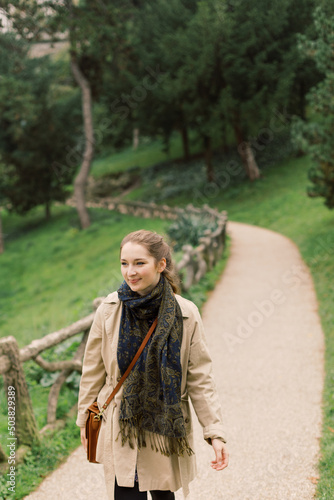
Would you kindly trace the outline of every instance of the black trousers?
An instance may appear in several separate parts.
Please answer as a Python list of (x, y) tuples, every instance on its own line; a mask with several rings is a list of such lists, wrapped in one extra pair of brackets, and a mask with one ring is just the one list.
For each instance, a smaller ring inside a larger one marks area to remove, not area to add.
[[(147, 500), (147, 492), (140, 492), (139, 489), (138, 483), (136, 480), (134, 487), (122, 487), (118, 485), (115, 479), (115, 500)], [(153, 500), (175, 500), (174, 492), (168, 491), (163, 491), (155, 490), (150, 492)]]

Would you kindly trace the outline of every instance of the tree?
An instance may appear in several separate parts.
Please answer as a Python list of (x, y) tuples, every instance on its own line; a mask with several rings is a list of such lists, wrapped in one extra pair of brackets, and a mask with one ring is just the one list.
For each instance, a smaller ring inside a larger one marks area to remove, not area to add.
[[(89, 227), (90, 223), (89, 215), (85, 203), (85, 191), (89, 173), (94, 154), (94, 136), (92, 112), (92, 95), (90, 83), (81, 70), (78, 58), (78, 46), (81, 42), (80, 38), (77, 34), (78, 30), (82, 27), (83, 16), (78, 15), (79, 8), (73, 5), (72, 0), (66, 0), (65, 5), (68, 11), (69, 25), (68, 23), (70, 46), (70, 66), (75, 80), (81, 89), (83, 120), (85, 140), (85, 147), (80, 168), (74, 182), (74, 193), (79, 217), (82, 229)], [(78, 16), (80, 19), (80, 24), (78, 24)], [(83, 23), (85, 27), (87, 23)]]
[[(164, 77), (146, 99), (139, 103), (136, 110), (141, 129), (162, 132), (168, 138), (173, 130), (181, 130), (186, 157), (188, 148), (187, 133), (189, 129), (196, 131), (203, 144), (208, 182), (213, 180), (212, 156), (213, 148), (224, 143), (224, 135), (227, 128), (232, 128), (240, 155), (250, 180), (258, 178), (260, 173), (251, 144), (251, 137), (255, 135), (270, 121), (274, 108), (286, 107), (303, 110), (303, 97), (314, 80), (314, 66), (305, 69), (295, 48), (297, 32), (304, 32), (309, 26), (314, 0), (284, 0), (272, 3), (268, 10), (266, 0), (238, 0), (234, 2), (210, 0), (191, 2), (184, 0), (157, 0), (154, 4), (148, 3), (142, 11), (135, 26), (136, 50), (143, 67), (160, 67)], [(293, 97), (298, 91), (298, 98), (295, 103)]]
[(62, 69), (59, 65), (53, 64), (46, 58), (36, 60), (28, 57), (29, 46), (22, 40), (18, 40), (11, 34), (7, 33), (0, 36), (1, 79), (0, 84), (0, 146), (2, 175), (1, 188), (2, 197), (7, 201), (10, 209), (20, 214), (24, 214), (32, 208), (41, 204), (45, 205), (46, 217), (50, 216), (51, 201), (63, 201), (67, 196), (66, 188), (72, 181), (75, 169), (68, 166), (62, 169), (54, 168), (59, 163), (65, 163), (68, 152), (74, 145), (77, 139), (77, 126), (80, 119), (77, 98), (72, 89), (60, 84), (59, 74)]
[(98, 2), (91, 0), (80, 2), (72, 0), (65, 0), (61, 3), (57, 0), (14, 0), (8, 2), (6, 11), (12, 22), (12, 29), (22, 37), (35, 41), (40, 40), (42, 36), (48, 36), (51, 41), (61, 34), (67, 34), (69, 42), (70, 66), (75, 81), (81, 90), (82, 100), (82, 110), (84, 137), (84, 148), (80, 159), (81, 165), (74, 182), (74, 190), (81, 227), (86, 228), (90, 223), (89, 215), (85, 205), (85, 190), (94, 154), (96, 142), (93, 115), (93, 100), (99, 101), (105, 71), (113, 60), (114, 52), (121, 51), (127, 46), (126, 36), (124, 41), (124, 35), (127, 31), (133, 9), (140, 5), (140, 0), (116, 0), (112, 2)]
[[(229, 3), (228, 8), (222, 11), (221, 16), (227, 20), (228, 30), (226, 43), (221, 45), (222, 57), (224, 64), (224, 76), (226, 84), (224, 103), (226, 115), (234, 130), (239, 152), (249, 179), (256, 179), (261, 175), (254, 158), (249, 138), (255, 135), (269, 122), (275, 108), (288, 107), (299, 75), (301, 60), (295, 49), (297, 33), (307, 29), (315, 0), (285, 0), (271, 3), (269, 9), (266, 0), (237, 0)], [(307, 93), (307, 81), (302, 91)]]
[[(94, 153), (94, 139), (92, 117), (91, 88), (81, 69), (78, 60), (78, 53), (82, 42), (81, 35), (87, 26), (87, 15), (81, 16), (82, 11), (86, 14), (86, 9), (73, 4), (72, 0), (65, 0), (61, 3), (52, 0), (43, 2), (35, 1), (16, 0), (7, 3), (6, 12), (12, 23), (12, 30), (17, 33), (24, 39), (35, 42), (40, 40), (45, 34), (54, 39), (60, 33), (65, 31), (69, 33), (70, 47), (70, 66), (75, 80), (81, 89), (82, 97), (82, 111), (85, 140), (81, 166), (74, 182), (74, 190), (79, 218), (82, 228), (90, 226), (90, 219), (85, 204), (85, 190), (87, 179)], [(68, 164), (62, 169), (58, 169), (58, 174), (71, 170)]]
[(309, 38), (314, 38), (315, 34), (315, 30), (313, 20), (313, 14), (316, 2), (312, 0), (294, 0), (290, 5), (288, 13), (288, 23), (286, 26), (284, 39), (288, 40), (292, 38), (292, 44), (289, 40), (289, 55), (287, 62), (294, 72), (294, 75), (292, 79), (289, 100), (287, 104), (290, 114), (299, 116), (305, 120), (307, 102), (306, 101), (306, 96), (310, 89), (321, 80), (323, 75), (318, 70), (314, 61), (310, 59), (305, 65), (305, 59), (298, 47), (298, 37), (301, 32)]
[[(23, 14), (14, 16), (13, 26), (22, 36), (29, 32), (33, 38), (44, 32), (54, 36), (58, 31), (69, 35), (72, 72), (82, 91), (83, 114), (85, 127), (85, 148), (81, 169), (75, 185), (81, 204), (80, 212), (84, 212), (84, 189), (97, 141), (96, 134), (103, 146), (122, 147), (126, 142), (130, 143), (135, 128), (145, 135), (163, 135), (167, 145), (173, 131), (178, 130), (182, 136), (185, 158), (189, 158), (189, 130), (195, 130), (203, 145), (208, 181), (214, 180), (212, 157), (214, 148), (224, 145), (224, 134), (229, 127), (233, 130), (238, 149), (249, 178), (256, 179), (260, 175), (250, 138), (268, 124), (274, 109), (286, 106), (303, 111), (305, 94), (311, 81), (312, 67), (307, 71), (295, 53), (296, 32), (305, 32), (315, 0), (284, 0), (272, 3), (269, 8), (266, 0), (218, 0), (157, 0), (153, 2), (138, 0), (116, 0), (112, 3), (89, 0), (82, 2), (49, 0), (44, 2), (33, 0), (12, 0), (19, 14), (21, 8)], [(99, 119), (98, 127), (93, 125), (94, 117)], [(22, 10), (29, 5), (29, 12)]]
[(137, 117), (141, 129), (152, 135), (158, 132), (164, 136), (167, 144), (174, 129), (181, 133), (185, 160), (190, 157), (188, 130), (195, 130), (202, 143), (205, 159), (208, 182), (214, 181), (212, 158), (214, 137), (221, 131), (223, 118), (220, 113), (219, 100), (223, 86), (222, 65), (217, 49), (221, 36), (221, 30), (215, 13), (208, 2), (191, 2), (183, 0), (159, 0), (153, 4), (147, 3), (138, 16), (135, 29), (137, 59), (141, 61), (143, 81), (145, 79), (144, 68), (159, 68), (160, 76), (151, 90), (148, 98), (138, 104)]
[(324, 76), (323, 80), (311, 90), (307, 97), (310, 110), (309, 122), (297, 118), (293, 125), (292, 136), (297, 146), (311, 156), (312, 165), (309, 171), (309, 178), (313, 185), (308, 190), (309, 197), (324, 197), (327, 208), (334, 208), (334, 103), (333, 99), (334, 91), (334, 14), (329, 15), (319, 6), (314, 13), (314, 21), (316, 33), (316, 40), (311, 40), (304, 36), (300, 37), (300, 48), (306, 57), (314, 60), (319, 70)]
[[(160, 0), (152, 4), (147, 4), (139, 13), (135, 28), (135, 35), (136, 39), (135, 52), (142, 67), (142, 79), (147, 78), (148, 68), (154, 68), (157, 75), (151, 86), (147, 99), (140, 103), (137, 119), (140, 127), (146, 134), (154, 136), (158, 133), (164, 137), (167, 150), (171, 134), (176, 130), (181, 134), (185, 161), (190, 158), (190, 149), (188, 132), (191, 120), (185, 112), (184, 106), (188, 88), (185, 77), (188, 70), (180, 38), (185, 39), (184, 34), (190, 20), (194, 15), (197, 9), (196, 2), (173, 0), (169, 2)], [(157, 111), (152, 113), (152, 109)]]

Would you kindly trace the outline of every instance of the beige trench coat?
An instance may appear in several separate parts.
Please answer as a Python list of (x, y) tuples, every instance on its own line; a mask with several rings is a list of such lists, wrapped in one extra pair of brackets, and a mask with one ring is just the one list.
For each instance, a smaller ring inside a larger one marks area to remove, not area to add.
[[(107, 409), (101, 426), (97, 450), (97, 460), (103, 464), (108, 496), (110, 500), (114, 500), (114, 485), (115, 475), (120, 486), (133, 487), (136, 467), (140, 491), (161, 490), (175, 491), (182, 487), (185, 498), (189, 493), (189, 484), (196, 476), (196, 463), (194, 455), (181, 457), (174, 456), (166, 457), (148, 447), (140, 450), (132, 449), (127, 445), (122, 448), (121, 439), (117, 439), (119, 431), (118, 415), (122, 394), (122, 387)], [(184, 328), (181, 350), (182, 379), (181, 388), (181, 401), (190, 445), (193, 450), (193, 434), (189, 401), (189, 397), (203, 430), (203, 436), (209, 443), (212, 438), (223, 438), (223, 431), (219, 399), (212, 376), (211, 359), (206, 345), (201, 317), (196, 306), (186, 299), (176, 295), (182, 311)], [(122, 304), (116, 292), (107, 296), (97, 310), (87, 343), (83, 363), (83, 370), (80, 385), (78, 407), (77, 426), (84, 427), (87, 417), (86, 408), (97, 399), (99, 406), (103, 405), (116, 384), (120, 376), (117, 360), (118, 335), (121, 316)]]

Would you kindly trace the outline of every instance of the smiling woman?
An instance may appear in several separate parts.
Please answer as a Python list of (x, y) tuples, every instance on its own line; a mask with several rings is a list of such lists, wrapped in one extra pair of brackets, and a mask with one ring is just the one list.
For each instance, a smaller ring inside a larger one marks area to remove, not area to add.
[(120, 252), (121, 269), (124, 281), (118, 290), (108, 295), (97, 311), (89, 336), (84, 357), (79, 396), (77, 425), (81, 427), (82, 446), (87, 447), (85, 428), (88, 407), (96, 400), (100, 410), (120, 378), (126, 371), (151, 326), (157, 317), (157, 326), (142, 353), (111, 404), (105, 410), (97, 446), (96, 460), (104, 464), (105, 477), (109, 499), (126, 500), (146, 499), (149, 490), (153, 500), (174, 500), (174, 492), (182, 487), (185, 496), (189, 495), (189, 483), (195, 477), (196, 467), (193, 449), (193, 434), (189, 402), (190, 398), (203, 430), (203, 437), (213, 447), (214, 459), (210, 465), (217, 471), (222, 470), (228, 465), (228, 456), (223, 435), (220, 404), (212, 374), (211, 359), (207, 350), (201, 318), (195, 305), (178, 294), (179, 284), (173, 265), (170, 248), (160, 235), (150, 231), (140, 230), (129, 234), (122, 240)]
[(130, 241), (128, 241), (125, 245), (121, 247), (121, 270), (124, 279), (131, 289), (133, 291), (143, 296), (151, 292), (158, 283), (160, 279), (160, 275), (166, 267), (166, 259), (162, 258), (157, 264), (154, 257), (149, 254), (147, 249), (141, 245)]

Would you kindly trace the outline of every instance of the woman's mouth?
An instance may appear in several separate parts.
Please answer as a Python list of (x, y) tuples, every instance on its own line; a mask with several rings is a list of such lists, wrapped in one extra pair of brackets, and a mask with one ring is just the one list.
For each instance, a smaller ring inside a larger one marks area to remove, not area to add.
[(129, 280), (129, 283), (131, 284), (135, 284), (140, 280), (138, 279), (134, 280)]

